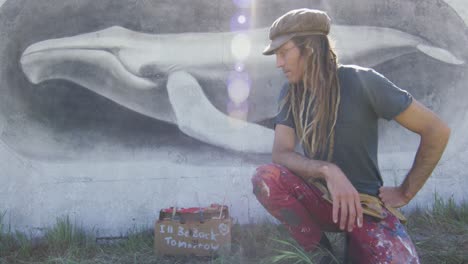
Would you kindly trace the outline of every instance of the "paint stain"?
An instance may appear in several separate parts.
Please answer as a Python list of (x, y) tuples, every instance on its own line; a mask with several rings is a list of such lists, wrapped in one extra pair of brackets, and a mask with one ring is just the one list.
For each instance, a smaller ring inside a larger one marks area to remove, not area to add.
[(258, 185), (254, 185), (253, 192), (255, 195), (261, 194), (260, 193), (261, 189), (260, 188)]
[(301, 219), (297, 216), (297, 214), (292, 211), (288, 209), (281, 209), (280, 212), (282, 218), (288, 225), (293, 226), (297, 226), (301, 223)]
[(404, 227), (401, 223), (397, 223), (395, 226), (395, 228), (393, 234), (397, 237), (408, 239), (409, 239), (409, 237)]
[(266, 184), (264, 180), (263, 179), (260, 183), (261, 187), (260, 185), (260, 191), (263, 196), (270, 197), (270, 189), (267, 184)]

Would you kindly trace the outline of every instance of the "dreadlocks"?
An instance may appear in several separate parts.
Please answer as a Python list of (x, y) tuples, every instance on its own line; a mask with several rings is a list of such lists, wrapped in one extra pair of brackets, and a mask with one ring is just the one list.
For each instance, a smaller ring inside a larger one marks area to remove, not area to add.
[(335, 127), (340, 99), (340, 90), (337, 69), (338, 66), (337, 57), (330, 44), (328, 37), (323, 35), (313, 35), (309, 36), (294, 37), (292, 40), (299, 49), (305, 60), (304, 74), (302, 79), (302, 83), (295, 84), (291, 84), (287, 94), (280, 104), (280, 109), (282, 109), (286, 103), (289, 103), (289, 108), (287, 112), (287, 116), (292, 114), (296, 130), (296, 134), (305, 150), (314, 158), (331, 161), (333, 154)]

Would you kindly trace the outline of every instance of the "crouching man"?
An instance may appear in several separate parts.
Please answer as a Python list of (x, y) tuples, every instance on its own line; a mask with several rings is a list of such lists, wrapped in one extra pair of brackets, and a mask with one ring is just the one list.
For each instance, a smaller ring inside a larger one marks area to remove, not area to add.
[[(325, 12), (309, 9), (296, 9), (288, 12), (276, 20), (270, 28), (269, 35), (271, 42), (263, 54), (276, 56), (276, 66), (282, 69), (288, 80), (279, 96), (280, 109), (276, 119), (272, 164), (259, 167), (252, 179), (255, 194), (262, 205), (288, 229), (292, 237), (307, 251), (313, 251), (319, 246), (332, 249), (324, 231), (346, 231), (348, 240), (347, 257), (354, 263), (420, 263), (415, 248), (401, 221), (405, 219), (396, 209), (409, 203), (424, 184), (438, 162), (448, 141), (450, 130), (443, 121), (417, 101), (407, 92), (397, 87), (382, 75), (371, 69), (350, 65), (340, 65), (328, 37), (330, 29), (330, 19)], [(399, 187), (385, 187), (377, 164), (378, 118), (393, 119), (404, 127), (420, 135), (420, 144), (412, 167)], [(294, 152), (296, 137), (303, 147), (304, 155)]]

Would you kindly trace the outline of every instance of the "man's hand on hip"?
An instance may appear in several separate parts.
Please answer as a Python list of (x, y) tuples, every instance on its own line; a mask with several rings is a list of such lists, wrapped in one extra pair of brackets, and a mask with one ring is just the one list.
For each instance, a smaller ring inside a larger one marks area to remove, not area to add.
[(379, 189), (379, 196), (382, 201), (385, 205), (390, 207), (397, 208), (401, 207), (409, 203), (409, 198), (405, 197), (404, 193), (401, 189), (400, 187), (384, 187), (384, 186)]

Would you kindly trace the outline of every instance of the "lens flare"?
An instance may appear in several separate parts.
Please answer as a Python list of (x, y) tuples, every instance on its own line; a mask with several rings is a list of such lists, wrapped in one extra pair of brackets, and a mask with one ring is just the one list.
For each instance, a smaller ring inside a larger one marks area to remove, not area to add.
[(243, 10), (237, 12), (232, 16), (230, 21), (231, 31), (242, 31), (249, 30), (250, 28), (250, 18), (248, 13), (247, 13)]
[(244, 102), (240, 104), (237, 104), (231, 101), (231, 102), (228, 103), (227, 107), (227, 111), (230, 117), (241, 120), (247, 120), (248, 110), (248, 106), (247, 102)]
[(239, 72), (243, 72), (245, 68), (245, 67), (244, 63), (240, 62), (237, 62), (234, 66), (235, 71)]
[(231, 42), (231, 50), (232, 54), (237, 61), (243, 61), (250, 55), (251, 49), (251, 41), (247, 35), (242, 33), (239, 33), (234, 36)]
[(230, 75), (228, 81), (228, 87), (227, 87), (230, 100), (236, 104), (240, 104), (247, 100), (248, 97), (250, 93), (250, 80), (248, 74), (244, 72), (238, 73), (240, 72), (233, 71)]
[(248, 83), (241, 79), (236, 79), (238, 80), (233, 80), (228, 87), (229, 98), (235, 103), (239, 104), (243, 102), (248, 98), (249, 94), (249, 88)]
[(247, 19), (244, 15), (239, 15), (237, 19), (237, 20), (239, 24), (243, 24), (246, 23)]

